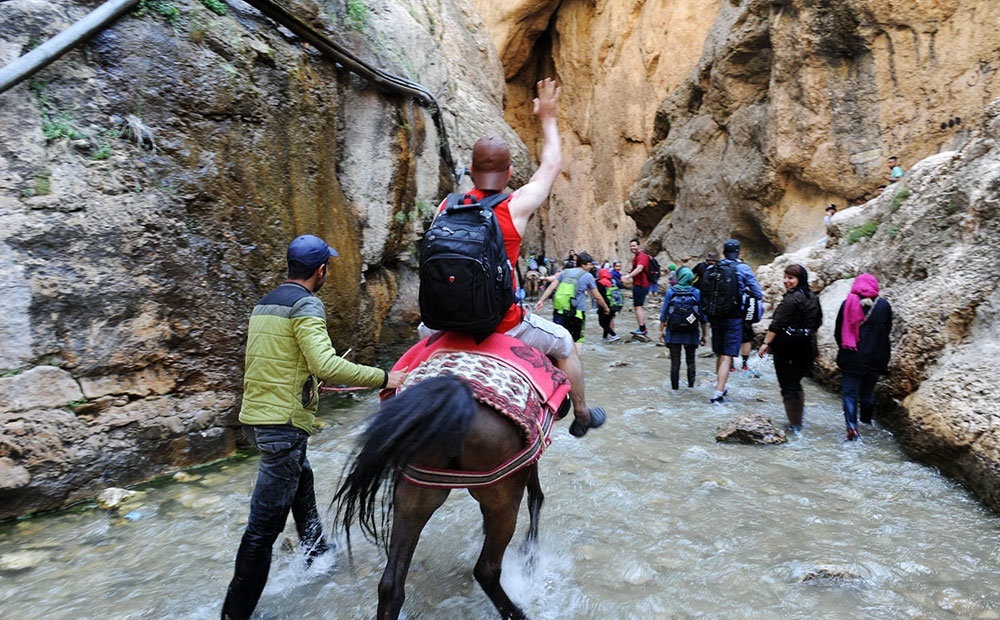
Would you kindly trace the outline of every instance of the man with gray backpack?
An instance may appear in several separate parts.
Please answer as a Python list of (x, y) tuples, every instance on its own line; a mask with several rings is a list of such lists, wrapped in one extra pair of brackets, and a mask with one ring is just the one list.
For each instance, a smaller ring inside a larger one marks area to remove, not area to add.
[(742, 343), (744, 306), (743, 301), (744, 291), (759, 302), (763, 299), (763, 293), (750, 266), (739, 260), (740, 244), (735, 238), (725, 241), (723, 252), (724, 258), (706, 269), (701, 287), (703, 310), (710, 322), (713, 353), (717, 354), (717, 385), (710, 403), (722, 403), (727, 392), (726, 386), (733, 358), (739, 355)]

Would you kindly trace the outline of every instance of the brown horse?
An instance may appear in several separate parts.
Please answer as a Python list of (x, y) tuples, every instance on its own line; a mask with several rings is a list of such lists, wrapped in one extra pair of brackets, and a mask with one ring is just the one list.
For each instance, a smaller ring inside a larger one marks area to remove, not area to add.
[[(343, 525), (350, 546), (350, 526), (356, 516), (365, 536), (384, 545), (389, 556), (378, 589), (378, 620), (395, 620), (399, 615), (405, 599), (404, 584), (413, 555), (424, 526), (449, 495), (449, 488), (430, 488), (412, 483), (401, 473), (412, 467), (460, 472), (490, 472), (507, 462), (525, 446), (519, 429), (504, 415), (476, 401), (467, 385), (447, 374), (424, 380), (383, 403), (360, 439), (348, 473), (333, 501), (337, 504), (337, 521)], [(525, 544), (530, 552), (538, 542), (538, 518), (543, 500), (536, 463), (523, 468), (489, 486), (469, 487), (469, 494), (479, 502), (483, 520), (485, 539), (473, 575), (504, 619), (526, 619), (525, 613), (509, 598), (500, 583), (502, 557), (514, 534), (521, 500), (527, 487), (530, 523)], [(391, 479), (391, 498), (376, 508), (380, 487)], [(391, 534), (386, 532), (391, 518)]]

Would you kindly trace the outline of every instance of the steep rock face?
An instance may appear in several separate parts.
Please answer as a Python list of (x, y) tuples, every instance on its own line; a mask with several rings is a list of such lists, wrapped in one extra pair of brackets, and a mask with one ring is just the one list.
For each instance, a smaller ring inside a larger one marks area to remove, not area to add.
[(689, 260), (719, 246), (727, 236), (740, 238), (753, 262), (767, 262), (773, 255), (821, 235), (822, 210), (829, 203), (843, 204), (874, 195), (885, 182), (887, 156), (899, 155), (904, 166), (936, 152), (961, 144), (989, 101), (999, 94), (1000, 33), (994, 2), (946, 0), (908, 3), (874, 0), (823, 2), (816, 0), (745, 0), (722, 4), (700, 60), (688, 80), (668, 96), (658, 112), (656, 146), (641, 175), (627, 209), (650, 237), (650, 245), (663, 248), (673, 260)]
[[(544, 249), (552, 257), (572, 249), (586, 249), (598, 258), (627, 257), (628, 239), (637, 233), (636, 224), (622, 210), (641, 167), (651, 153), (655, 113), (664, 96), (686, 77), (696, 62), (721, 0), (692, 3), (683, 0), (532, 2), (526, 0), (498, 3), (485, 0), (472, 0), (492, 33), (508, 82), (507, 120), (537, 153), (541, 143), (531, 105), (536, 80), (554, 75), (563, 86), (560, 121), (563, 143), (564, 171), (554, 188), (550, 202), (535, 218), (525, 248)], [(638, 227), (650, 230), (672, 205), (662, 202), (658, 210), (638, 214)]]
[[(0, 325), (0, 519), (90, 496), (101, 484), (129, 484), (175, 467), (225, 456), (234, 448), (247, 315), (256, 300), (283, 279), (285, 246), (304, 231), (320, 234), (341, 252), (322, 292), (337, 349), (353, 348), (353, 360), (372, 362), (379, 342), (411, 336), (415, 321), (412, 246), (437, 201), (451, 188), (438, 151), (436, 130), (427, 112), (404, 98), (381, 94), (238, 1), (221, 17), (196, 1), (174, 0), (128, 16), (0, 98), (0, 286), (5, 316)], [(459, 161), (486, 126), (507, 136), (521, 169), (530, 169), (526, 148), (502, 121), (503, 71), (476, 15), (466, 3), (397, 1), (371, 8), (362, 23), (349, 23), (336, 4), (293, 3), (294, 11), (378, 66), (423, 83), (439, 96), (455, 156)], [(0, 9), (0, 61), (5, 64), (82, 17), (89, 8), (70, 1), (13, 0)]]
[(959, 150), (938, 153), (914, 165), (904, 182), (892, 185), (878, 199), (835, 215), (828, 248), (813, 244), (757, 271), (773, 302), (780, 299), (781, 273), (786, 265), (797, 261), (811, 271), (810, 283), (822, 294), (825, 324), (821, 331), (822, 369), (825, 376), (836, 381), (835, 346), (832, 337), (836, 314), (858, 272), (868, 272), (880, 279), (882, 294), (894, 308), (892, 372), (881, 388), (881, 415), (895, 427), (901, 444), (913, 457), (941, 468), (966, 483), (988, 505), (1000, 511), (1000, 416), (987, 366), (1000, 352), (1000, 273), (995, 266), (1000, 247), (1000, 99), (988, 106), (969, 143)]

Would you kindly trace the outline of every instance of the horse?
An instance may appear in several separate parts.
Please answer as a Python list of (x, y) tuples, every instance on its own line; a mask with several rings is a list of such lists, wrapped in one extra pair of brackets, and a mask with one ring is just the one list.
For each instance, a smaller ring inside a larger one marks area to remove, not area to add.
[[(404, 584), (420, 534), (434, 512), (444, 503), (451, 490), (414, 483), (405, 473), (415, 468), (448, 472), (460, 478), (467, 472), (491, 472), (506, 465), (524, 449), (524, 437), (514, 422), (496, 409), (476, 400), (468, 384), (448, 374), (429, 377), (383, 402), (379, 412), (372, 417), (357, 446), (342, 483), (333, 500), (337, 504), (336, 521), (347, 532), (347, 545), (350, 549), (350, 527), (356, 516), (365, 537), (384, 546), (388, 558), (378, 586), (378, 620), (396, 620), (405, 600)], [(473, 575), (503, 619), (526, 620), (524, 611), (508, 597), (500, 582), (502, 557), (514, 534), (520, 505), (527, 488), (529, 524), (524, 547), (530, 556), (537, 545), (539, 516), (544, 497), (539, 481), (537, 459), (496, 482), (480, 486), (468, 486), (460, 479), (449, 487), (466, 489), (481, 506), (485, 538)], [(387, 496), (376, 509), (380, 488), (388, 481), (391, 497)]]

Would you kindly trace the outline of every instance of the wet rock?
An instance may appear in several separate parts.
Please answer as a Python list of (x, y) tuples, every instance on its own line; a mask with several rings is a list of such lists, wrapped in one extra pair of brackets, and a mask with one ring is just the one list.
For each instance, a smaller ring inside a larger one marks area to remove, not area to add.
[(17, 375), (0, 378), (0, 410), (11, 412), (23, 411), (36, 408), (64, 407), (73, 402), (82, 401), (84, 396), (80, 387), (71, 374), (56, 366), (35, 366)]
[(833, 583), (862, 581), (863, 579), (860, 574), (849, 568), (833, 565), (818, 565), (803, 574), (799, 581), (803, 583)]
[(174, 480), (181, 483), (188, 483), (198, 481), (202, 477), (193, 475), (187, 472), (178, 472), (173, 475), (172, 478)]
[(769, 418), (761, 414), (754, 414), (746, 416), (742, 416), (726, 423), (717, 428), (715, 441), (723, 443), (761, 444), (769, 445), (786, 443), (787, 439), (783, 430), (773, 424)]
[(97, 497), (97, 503), (99, 507), (108, 510), (117, 510), (123, 505), (139, 495), (139, 493), (135, 491), (119, 488), (108, 488), (101, 492)]
[(30, 570), (42, 564), (50, 559), (52, 554), (48, 552), (32, 550), (9, 553), (0, 556), (0, 571), (8, 571), (17, 572)]
[(0, 460), (0, 490), (6, 490), (15, 489), (26, 486), (30, 482), (31, 478), (30, 474), (26, 468), (18, 465), (11, 459), (3, 456)]

